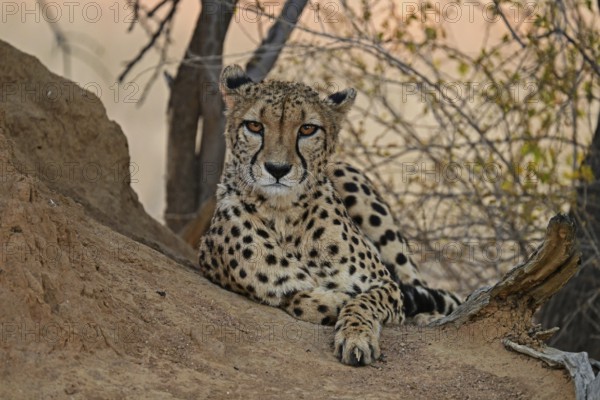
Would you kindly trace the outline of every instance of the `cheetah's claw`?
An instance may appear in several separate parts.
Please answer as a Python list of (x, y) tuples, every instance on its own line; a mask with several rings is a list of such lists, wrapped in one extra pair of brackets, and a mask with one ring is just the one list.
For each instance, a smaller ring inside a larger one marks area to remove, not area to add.
[(371, 364), (381, 356), (378, 335), (374, 334), (369, 328), (364, 326), (354, 327), (345, 326), (336, 334), (334, 342), (335, 346), (334, 354), (342, 363), (353, 366), (363, 366)]

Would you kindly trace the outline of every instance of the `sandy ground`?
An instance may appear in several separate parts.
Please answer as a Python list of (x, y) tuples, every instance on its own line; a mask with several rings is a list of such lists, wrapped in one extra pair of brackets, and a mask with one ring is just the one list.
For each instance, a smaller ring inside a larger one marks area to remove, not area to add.
[(68, 82), (48, 72), (38, 61), (0, 41), (0, 85), (5, 89), (0, 100), (0, 343), (0, 398), (5, 399), (233, 399), (270, 398), (401, 399), (573, 399), (572, 383), (563, 371), (547, 369), (538, 361), (506, 351), (499, 342), (498, 327), (483, 322), (454, 330), (386, 327), (382, 339), (383, 359), (370, 367), (354, 368), (341, 365), (331, 354), (332, 329), (299, 322), (279, 310), (257, 304), (208, 283), (191, 268), (195, 252), (146, 215), (130, 185), (126, 171), (129, 161), (126, 139), (118, 126), (107, 119), (102, 105), (90, 95), (74, 89), (51, 96), (54, 88), (72, 88)]

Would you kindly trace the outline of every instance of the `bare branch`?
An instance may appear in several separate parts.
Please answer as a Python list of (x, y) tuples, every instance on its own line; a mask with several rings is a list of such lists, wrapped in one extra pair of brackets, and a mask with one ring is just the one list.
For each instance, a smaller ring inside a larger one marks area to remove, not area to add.
[(165, 18), (161, 20), (159, 26), (152, 36), (147, 44), (143, 47), (135, 58), (128, 62), (123, 72), (119, 75), (118, 80), (121, 84), (125, 78), (130, 71), (143, 57), (149, 49), (153, 47), (156, 41), (160, 36), (162, 34), (165, 27), (174, 16), (178, 5), (181, 0), (169, 0), (172, 1), (171, 9)]
[(160, 8), (167, 3), (173, 0), (161, 0), (158, 4), (147, 13), (147, 17), (150, 18), (152, 18), (156, 12), (160, 10)]
[(510, 32), (512, 36), (515, 40), (523, 49), (527, 46), (525, 44), (522, 40), (508, 20), (506, 16), (502, 10), (499, 3), (499, 0), (494, 0), (494, 2), (495, 8), (498, 13), (503, 21), (505, 25)]
[(555, 31), (566, 38), (566, 40), (576, 48), (584, 59), (589, 65), (597, 76), (600, 77), (600, 65), (596, 62), (588, 55), (586, 50), (574, 39), (565, 31), (559, 28)]
[[(54, 35), (56, 44), (63, 53), (63, 59), (64, 73), (67, 77), (71, 77), (71, 61), (72, 51), (70, 43), (66, 36), (60, 27), (56, 22), (47, 22)], [(36, 0), (42, 9), (46, 7), (46, 0)]]
[(248, 62), (246, 66), (246, 70), (249, 77), (256, 82), (263, 80), (275, 64), (282, 50), (295, 27), (307, 3), (307, 0), (287, 0), (283, 7), (280, 17), (276, 21), (271, 27), (266, 37), (255, 51), (253, 56)]

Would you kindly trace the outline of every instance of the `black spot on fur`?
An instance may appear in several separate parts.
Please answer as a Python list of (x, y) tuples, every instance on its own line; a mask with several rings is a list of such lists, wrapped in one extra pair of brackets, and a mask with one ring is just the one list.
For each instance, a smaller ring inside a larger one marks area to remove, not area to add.
[(275, 265), (277, 263), (277, 259), (276, 258), (273, 254), (270, 254), (266, 256), (265, 261), (266, 261), (268, 265)]
[(281, 285), (287, 281), (289, 280), (289, 276), (284, 276), (279, 278), (275, 281), (275, 285), (277, 286)]
[(313, 234), (313, 240), (317, 240), (321, 238), (321, 237), (325, 231), (326, 230), (322, 227), (320, 227), (316, 229)]
[(381, 224), (381, 220), (378, 216), (374, 215), (371, 215), (369, 218), (369, 223), (373, 226), (380, 226)]
[(319, 305), (317, 308), (318, 312), (323, 313), (327, 313), (329, 309), (326, 305)]
[(255, 213), (256, 211), (256, 206), (252, 204), (247, 203), (243, 203), (243, 204), (245, 211), (251, 214)]
[(352, 182), (345, 182), (343, 186), (345, 190), (352, 193), (357, 192), (358, 192), (358, 188), (356, 184)]
[(242, 252), (243, 257), (246, 259), (250, 259), (253, 255), (253, 251), (251, 249), (245, 248)]
[(386, 214), (387, 216), (387, 212), (385, 209), (381, 204), (374, 202), (371, 204), (373, 209), (380, 214), (385, 216)]
[(334, 255), (338, 254), (339, 250), (338, 246), (336, 245), (330, 245), (329, 247), (329, 251), (330, 255)]
[(345, 196), (344, 203), (347, 208), (350, 208), (354, 206), (357, 202), (357, 200), (355, 196), (354, 195), (350, 195), (346, 197)]
[(258, 235), (266, 239), (270, 236), (268, 234), (265, 230), (261, 229), (257, 229), (256, 232)]
[(398, 253), (396, 257), (396, 262), (401, 265), (405, 264), (408, 261), (406, 256), (402, 253)]
[(396, 237), (395, 232), (389, 229), (387, 231), (386, 229), (385, 235), (386, 239), (391, 242), (392, 241), (394, 241)]

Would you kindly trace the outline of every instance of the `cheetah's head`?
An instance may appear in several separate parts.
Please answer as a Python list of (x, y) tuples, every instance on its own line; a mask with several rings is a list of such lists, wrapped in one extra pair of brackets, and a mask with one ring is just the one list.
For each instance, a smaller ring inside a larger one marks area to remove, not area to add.
[(244, 186), (271, 198), (281, 196), (297, 196), (323, 177), (328, 159), (334, 152), (341, 121), (354, 102), (356, 91), (351, 88), (335, 93), (323, 99), (310, 87), (300, 83), (273, 81), (254, 83), (238, 65), (231, 65), (223, 70), (220, 81), (220, 86), (227, 108), (226, 138), (230, 154), (237, 169), (236, 177)]

